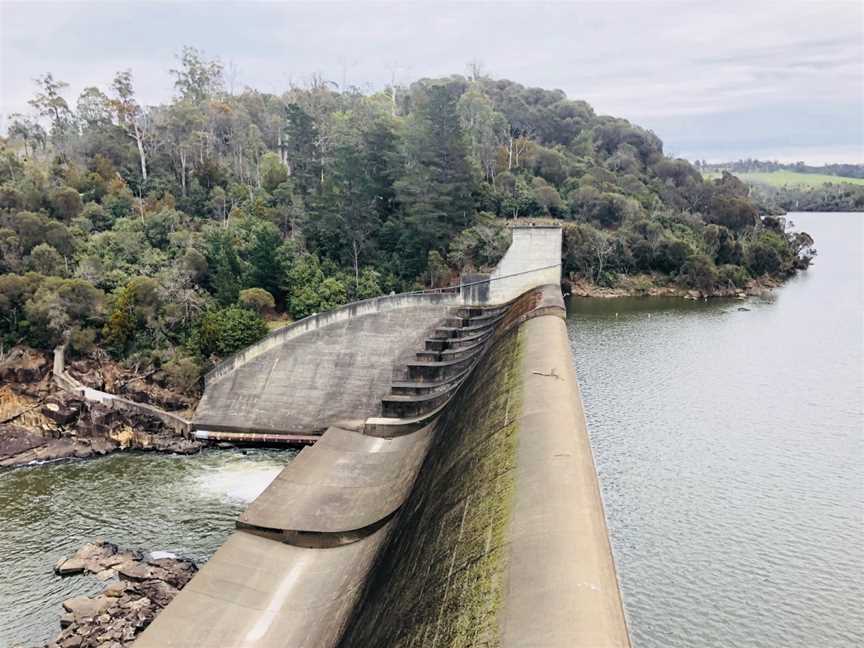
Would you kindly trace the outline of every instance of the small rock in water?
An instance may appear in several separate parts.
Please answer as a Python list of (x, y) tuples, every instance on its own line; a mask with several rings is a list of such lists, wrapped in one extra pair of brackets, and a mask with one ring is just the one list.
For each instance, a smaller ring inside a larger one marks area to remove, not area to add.
[(749, 312), (750, 310), (749, 308), (743, 307), (738, 307), (737, 310), (741, 312)]
[(96, 576), (100, 581), (108, 581), (116, 576), (116, 572), (113, 568), (109, 568), (104, 570), (97, 573)]
[(63, 559), (55, 565), (55, 570), (59, 575), (64, 576), (82, 573), (85, 568), (85, 564), (83, 560), (76, 557), (69, 559)]
[(149, 561), (164, 559), (176, 559), (177, 555), (171, 552), (167, 551), (154, 551), (147, 554), (146, 559)]

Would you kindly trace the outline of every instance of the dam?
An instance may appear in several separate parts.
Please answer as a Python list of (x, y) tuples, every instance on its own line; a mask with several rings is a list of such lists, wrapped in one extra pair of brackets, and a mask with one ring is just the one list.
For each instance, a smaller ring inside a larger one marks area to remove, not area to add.
[(449, 289), (375, 298), (316, 315), (275, 332), (216, 367), (207, 377), (205, 392), (192, 424), (199, 438), (295, 442), (308, 445), (240, 516), (234, 534), (134, 643), (137, 648), (473, 646), (548, 647), (630, 646), (577, 380), (570, 357), (560, 285), (561, 231), (559, 227), (514, 227), (512, 244), (494, 272)]

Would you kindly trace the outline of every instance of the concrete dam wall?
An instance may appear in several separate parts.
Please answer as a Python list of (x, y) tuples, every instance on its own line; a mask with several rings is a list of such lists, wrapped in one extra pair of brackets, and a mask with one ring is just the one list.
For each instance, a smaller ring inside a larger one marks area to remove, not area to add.
[(503, 304), (512, 301), (532, 286), (560, 283), (561, 230), (557, 227), (514, 227), (511, 245), (490, 278), (443, 290), (386, 296), (361, 301), (306, 318), (269, 334), (262, 340), (222, 362), (207, 375), (205, 392), (191, 423), (200, 436), (213, 432), (303, 435), (319, 435), (333, 424), (356, 429), (368, 417), (383, 414), (381, 402), (391, 389), (391, 382), (409, 378), (406, 364), (423, 342), (454, 308), (465, 305)]
[(208, 377), (206, 390), (193, 419), (193, 427), (200, 430), (305, 434), (320, 434), (328, 427), (335, 424), (351, 427), (362, 425), (365, 418), (379, 413), (380, 404), (410, 353), (421, 346), (422, 341), (449, 311), (450, 295), (431, 295), (422, 299), (412, 299), (405, 307), (365, 312), (314, 328), (295, 336), (273, 335), (250, 359), (232, 360), (238, 364), (227, 371)]
[[(316, 444), (304, 449), (241, 515), (235, 532), (135, 643), (137, 648), (241, 647), (540, 646), (547, 647), (629, 646), (628, 639), (597, 481), (566, 334), (558, 269), (552, 286), (535, 284), (499, 304), (457, 305), (389, 320), (393, 329), (412, 328), (380, 358), (391, 374), (391, 391), (374, 405), (359, 397), (354, 401), (371, 413), (364, 421), (331, 420)], [(208, 399), (232, 392), (221, 384), (253, 366), (266, 373), (269, 348), (238, 364), (208, 385)], [(336, 338), (347, 345), (365, 325), (355, 317)], [(510, 252), (511, 271), (501, 281), (521, 276)], [(561, 247), (543, 260), (554, 268)], [(414, 343), (422, 344), (415, 360), (407, 359)], [(544, 240), (559, 238), (560, 230), (539, 235)], [(309, 379), (304, 371), (295, 371), (294, 380)], [(513, 247), (526, 239), (515, 230)], [(367, 366), (360, 359), (345, 370)], [(339, 381), (339, 371), (331, 370), (329, 380)], [(326, 343), (311, 337), (307, 347)], [(338, 389), (330, 390), (331, 399), (341, 399)], [(277, 354), (268, 363), (287, 359)]]

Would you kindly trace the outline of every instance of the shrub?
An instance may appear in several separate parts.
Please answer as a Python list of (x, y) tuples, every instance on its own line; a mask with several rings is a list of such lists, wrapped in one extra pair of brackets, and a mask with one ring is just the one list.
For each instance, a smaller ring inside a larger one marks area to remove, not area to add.
[(707, 293), (711, 291), (716, 287), (718, 278), (718, 272), (713, 262), (707, 255), (701, 254), (694, 254), (689, 257), (682, 269), (682, 273), (685, 284), (690, 287)]
[(170, 385), (182, 392), (188, 393), (194, 391), (200, 381), (202, 373), (202, 368), (199, 362), (191, 356), (183, 354), (175, 354), (162, 368)]
[(72, 187), (65, 186), (54, 191), (50, 198), (52, 213), (58, 219), (68, 222), (79, 214), (82, 208), (82, 201), (79, 193)]
[(31, 251), (28, 263), (29, 269), (40, 274), (51, 276), (61, 276), (65, 274), (65, 266), (64, 259), (56, 249), (47, 243), (42, 243), (35, 246)]
[(249, 308), (262, 315), (272, 311), (275, 307), (275, 300), (272, 294), (261, 288), (251, 288), (240, 291), (239, 296), (239, 303), (245, 307)]
[(775, 273), (779, 271), (782, 265), (782, 260), (780, 255), (774, 247), (767, 243), (762, 241), (758, 241), (749, 246), (747, 252), (746, 265), (751, 274), (758, 276)]
[(72, 351), (79, 355), (84, 355), (92, 352), (95, 347), (95, 342), (97, 335), (97, 331), (93, 328), (84, 328), (76, 326), (70, 331), (69, 341), (70, 347)]
[(689, 257), (692, 253), (692, 248), (686, 243), (680, 240), (664, 238), (657, 246), (653, 255), (652, 264), (654, 268), (662, 272), (673, 274), (679, 273)]
[(229, 355), (261, 339), (267, 332), (267, 326), (259, 314), (247, 308), (239, 306), (230, 306), (226, 308), (210, 310), (202, 316), (197, 328), (194, 343), (200, 353), (204, 356), (214, 354), (224, 356)]
[(718, 267), (718, 285), (725, 287), (729, 287), (733, 286), (739, 288), (744, 287), (750, 278), (745, 268), (737, 265), (725, 264)]

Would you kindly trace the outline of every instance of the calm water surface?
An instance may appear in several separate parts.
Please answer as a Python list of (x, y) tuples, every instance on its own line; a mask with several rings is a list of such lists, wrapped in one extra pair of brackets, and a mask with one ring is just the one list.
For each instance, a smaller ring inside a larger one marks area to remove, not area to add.
[(48, 464), (0, 472), (0, 648), (19, 645), (33, 646), (54, 638), (58, 632), (62, 601), (72, 596), (99, 592), (103, 586), (93, 576), (57, 577), (51, 571), (58, 558), (72, 553), (83, 544), (100, 536), (122, 546), (169, 551), (201, 561), (206, 560), (226, 538), (241, 510), (274, 478), (294, 453), (262, 450), (247, 452), (210, 450), (190, 457), (138, 453), (118, 454), (94, 460)]
[(815, 237), (819, 253), (814, 265), (767, 299), (711, 303), (658, 300), (570, 301), (568, 327), (586, 408), (633, 644), (638, 648), (747, 646), (820, 648), (864, 646), (864, 339), (862, 277), (864, 214), (792, 214), (792, 221)]

